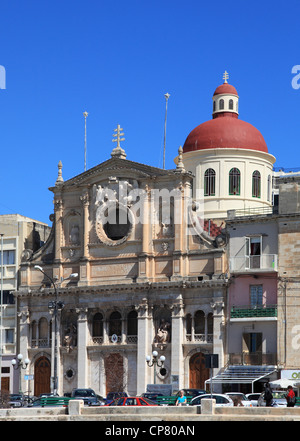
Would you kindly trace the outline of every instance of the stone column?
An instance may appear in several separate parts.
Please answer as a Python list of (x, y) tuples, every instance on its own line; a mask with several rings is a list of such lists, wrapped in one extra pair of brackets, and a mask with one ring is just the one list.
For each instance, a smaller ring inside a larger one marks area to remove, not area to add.
[(142, 251), (139, 257), (139, 264), (138, 277), (137, 282), (143, 282), (148, 281), (150, 274), (149, 259), (149, 255), (153, 247), (149, 245), (152, 240), (151, 231), (152, 222), (151, 224), (151, 210), (149, 210), (150, 202), (150, 196), (151, 194), (150, 189), (146, 183), (143, 189), (144, 193), (142, 210), (143, 210), (142, 216), (140, 218), (142, 222)]
[(148, 306), (147, 299), (143, 299), (142, 303), (137, 307), (138, 313), (138, 331), (137, 354), (137, 395), (139, 395), (146, 391), (147, 383), (147, 371), (148, 367), (146, 363), (146, 357), (148, 349)]
[(171, 308), (172, 312), (172, 323), (171, 330), (172, 328), (171, 343), (171, 381), (174, 385), (178, 383), (178, 389), (185, 387), (184, 386), (184, 376), (183, 353), (183, 317), (184, 315), (182, 298), (180, 294), (180, 298), (176, 302)]
[[(20, 342), (19, 353), (23, 354), (23, 362), (28, 357), (29, 337), (30, 339), (29, 332), (29, 310), (18, 313), (19, 322)], [(30, 364), (26, 370), (21, 370), (16, 371), (20, 374), (19, 378), (20, 382), (19, 389), (21, 388), (22, 392), (28, 391), (28, 382), (24, 380), (24, 374), (29, 374), (29, 372), (33, 372), (34, 368), (34, 364), (31, 364), (32, 360), (30, 360)], [(30, 393), (33, 394), (33, 389)], [(18, 391), (14, 388), (16, 393)]]
[(217, 300), (217, 299), (210, 304), (213, 310), (213, 353), (218, 354), (219, 362), (219, 368), (212, 371), (215, 376), (219, 369), (224, 366), (224, 353), (225, 331), (225, 323), (224, 308), (224, 304), (223, 300)]
[(82, 308), (75, 311), (78, 313), (77, 328), (77, 357), (78, 355), (77, 366), (78, 370), (77, 375), (78, 379), (77, 380), (77, 388), (84, 388), (88, 387), (88, 377), (87, 373), (88, 371), (87, 348), (88, 328), (87, 323), (87, 312), (88, 312), (87, 308)]

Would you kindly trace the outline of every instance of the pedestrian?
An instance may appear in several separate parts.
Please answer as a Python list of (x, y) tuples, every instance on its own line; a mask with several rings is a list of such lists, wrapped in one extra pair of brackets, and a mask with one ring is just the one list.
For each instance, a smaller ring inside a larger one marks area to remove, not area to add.
[(273, 396), (269, 382), (268, 380), (265, 384), (265, 388), (264, 399), (266, 402), (266, 406), (268, 407), (272, 406), (273, 398)]
[(289, 387), (288, 385), (286, 398), (287, 402), (287, 407), (294, 407), (295, 405), (296, 399), (295, 394), (291, 385)]
[(184, 395), (184, 391), (182, 389), (179, 393), (179, 395), (176, 402), (176, 406), (181, 406), (187, 404), (187, 399)]

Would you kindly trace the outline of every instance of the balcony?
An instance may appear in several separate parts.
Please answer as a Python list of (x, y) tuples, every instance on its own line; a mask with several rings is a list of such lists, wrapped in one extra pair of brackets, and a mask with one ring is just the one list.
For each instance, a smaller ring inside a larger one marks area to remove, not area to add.
[(252, 353), (244, 351), (240, 353), (228, 353), (229, 357), (228, 364), (231, 365), (248, 365), (252, 366), (271, 365), (277, 365), (277, 353), (268, 353), (256, 352)]
[(277, 305), (258, 305), (252, 306), (246, 305), (248, 306), (233, 306), (231, 309), (231, 313), (230, 315), (231, 319), (255, 318), (268, 318), (266, 317), (273, 318), (277, 318)]
[(268, 272), (278, 272), (278, 254), (263, 254), (261, 255), (240, 256), (230, 257), (229, 261), (230, 267), (230, 273), (245, 273)]

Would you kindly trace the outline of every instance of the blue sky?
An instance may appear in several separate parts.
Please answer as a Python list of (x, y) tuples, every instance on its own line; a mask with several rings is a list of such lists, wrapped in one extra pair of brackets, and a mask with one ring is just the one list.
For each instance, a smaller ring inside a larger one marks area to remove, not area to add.
[(63, 178), (66, 180), (84, 171), (84, 110), (89, 113), (87, 120), (87, 167), (92, 167), (110, 158), (113, 131), (119, 123), (125, 132), (124, 148), (128, 159), (162, 168), (165, 107), (164, 93), (169, 92), (166, 146), (166, 168), (174, 168), (173, 160), (190, 131), (201, 123), (211, 118), (213, 92), (221, 82), (225, 68), (229, 73), (229, 82), (235, 86), (240, 96), (240, 118), (252, 124), (260, 130), (266, 140), (269, 150), (277, 159), (275, 166), (300, 167), (299, 148), (300, 129), (299, 118), (300, 90), (292, 89), (292, 66), (300, 64), (299, 35), (300, 2), (242, 1), (153, 0), (149, 2), (134, 0), (71, 0), (2, 0), (0, 12), (0, 64), (6, 70), (6, 90), (0, 90), (0, 146), (2, 163), (0, 181), (1, 187), (0, 214), (17, 213), (50, 223), (49, 216), (53, 211), (53, 196), (47, 188), (55, 184), (59, 159), (63, 164)]

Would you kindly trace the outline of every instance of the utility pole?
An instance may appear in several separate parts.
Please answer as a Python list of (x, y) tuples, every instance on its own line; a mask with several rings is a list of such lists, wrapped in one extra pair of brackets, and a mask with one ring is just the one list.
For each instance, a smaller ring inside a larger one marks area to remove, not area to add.
[(164, 134), (164, 143), (163, 160), (163, 169), (165, 169), (165, 160), (166, 142), (166, 131), (167, 113), (167, 108), (168, 100), (170, 96), (169, 92), (164, 95), (166, 101), (165, 116)]
[(85, 119), (85, 128), (84, 145), (84, 171), (86, 171), (86, 155), (87, 151), (86, 144), (87, 144), (86, 139), (86, 121), (88, 114), (89, 113), (85, 111), (83, 114)]

